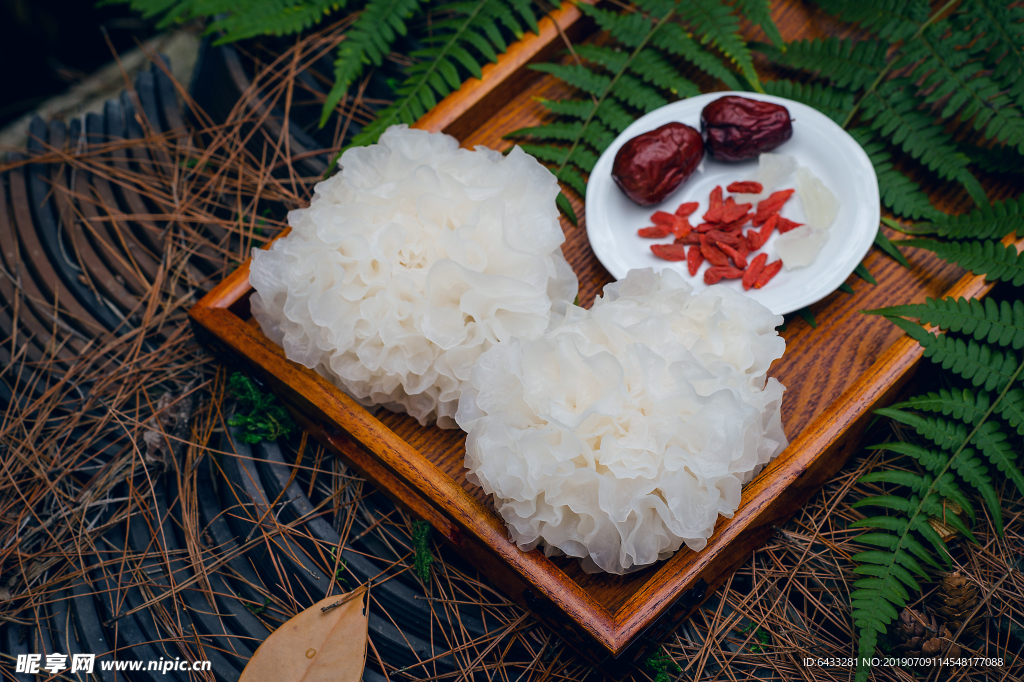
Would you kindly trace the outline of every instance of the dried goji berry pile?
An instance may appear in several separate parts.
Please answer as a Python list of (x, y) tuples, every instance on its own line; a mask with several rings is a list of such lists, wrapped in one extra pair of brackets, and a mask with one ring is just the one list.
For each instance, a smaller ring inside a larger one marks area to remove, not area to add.
[[(723, 199), (722, 186), (716, 186), (710, 194), (708, 211), (703, 215), (703, 222), (693, 228), (688, 217), (698, 209), (698, 202), (682, 203), (673, 214), (662, 211), (655, 212), (651, 219), (655, 225), (639, 229), (639, 236), (647, 238), (661, 238), (674, 235), (675, 243), (651, 245), (655, 257), (670, 261), (686, 261), (690, 275), (694, 277), (705, 259), (712, 265), (704, 273), (704, 283), (713, 284), (723, 279), (741, 279), (744, 289), (761, 288), (778, 273), (782, 266), (781, 259), (767, 264), (767, 253), (748, 257), (762, 248), (774, 230), (784, 233), (802, 225), (781, 216), (779, 212), (795, 191), (790, 189), (775, 192), (759, 202), (753, 212), (751, 203), (737, 204), (732, 196)], [(726, 189), (731, 193), (759, 193), (764, 189), (759, 182), (732, 182)], [(756, 228), (743, 232), (748, 223)]]

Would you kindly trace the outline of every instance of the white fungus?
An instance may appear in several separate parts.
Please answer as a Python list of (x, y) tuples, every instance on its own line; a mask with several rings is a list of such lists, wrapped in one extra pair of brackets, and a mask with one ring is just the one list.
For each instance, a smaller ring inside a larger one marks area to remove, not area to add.
[(796, 172), (796, 192), (802, 201), (807, 223), (779, 236), (774, 243), (778, 253), (787, 270), (807, 266), (814, 262), (819, 252), (830, 236), (829, 228), (834, 221), (838, 211), (838, 201), (833, 194), (818, 177), (805, 167), (801, 166)]
[(839, 204), (833, 193), (825, 186), (821, 180), (805, 167), (800, 167), (796, 172), (796, 184), (797, 194), (802, 202), (808, 225), (825, 230), (829, 228), (837, 215)]
[(425, 425), (436, 418), (438, 425), (451, 429), (461, 390), (480, 354), (509, 337), (538, 338), (573, 300), (577, 291), (577, 279), (559, 249), (564, 240), (555, 203), (559, 188), (552, 173), (517, 147), (506, 156), (487, 148), (460, 149), (454, 137), (396, 126), (383, 133), (378, 144), (345, 151), (338, 175), (316, 185), (310, 207), (288, 213), (292, 232), (267, 250), (254, 250), (250, 272), (252, 312), (267, 337), (282, 346), (288, 358), (317, 371), (359, 401), (407, 412)]
[(792, 269), (809, 265), (814, 261), (817, 255), (829, 236), (828, 230), (808, 225), (803, 225), (777, 237), (774, 243), (776, 249), (786, 268)]
[(492, 495), (514, 541), (524, 550), (543, 545), (548, 554), (562, 553), (583, 559), (583, 568), (621, 574), (670, 556), (684, 544), (695, 551), (704, 548), (719, 515), (731, 516), (739, 506), (741, 486), (788, 445), (781, 425), (780, 408), (784, 387), (766, 374), (771, 363), (782, 356), (786, 343), (774, 329), (784, 320), (757, 302), (723, 286), (712, 286), (695, 295), (681, 276), (668, 268), (659, 275), (648, 269), (630, 271), (625, 279), (607, 286), (590, 310), (570, 306), (563, 321), (538, 339), (516, 339), (495, 345), (481, 356), (465, 388), (455, 420), (468, 432), (466, 462), (468, 478)]

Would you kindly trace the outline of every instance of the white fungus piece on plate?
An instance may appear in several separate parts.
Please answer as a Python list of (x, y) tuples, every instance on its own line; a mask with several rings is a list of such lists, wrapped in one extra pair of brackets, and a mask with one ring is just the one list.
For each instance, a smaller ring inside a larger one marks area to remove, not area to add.
[(266, 336), (283, 347), (287, 358), (317, 371), (358, 401), (409, 413), (424, 425), (436, 419), (439, 426), (453, 428), (459, 397), (478, 357), (491, 346), (514, 336), (537, 339), (574, 299), (579, 285), (559, 246), (564, 242), (555, 201), (559, 188), (553, 173), (517, 147), (506, 156), (487, 148), (461, 149), (454, 137), (403, 127), (390, 127), (373, 146), (349, 149), (340, 157), (340, 173), (316, 185), (310, 206), (287, 214), (292, 231), (267, 250), (254, 249), (250, 272), (252, 312)]
[(758, 169), (753, 179), (762, 185), (762, 192), (757, 194), (736, 194), (732, 195), (737, 203), (751, 203), (755, 204), (765, 198), (793, 173), (797, 166), (796, 159), (792, 156), (783, 154), (761, 153), (759, 157)]
[(812, 263), (827, 240), (829, 235), (829, 230), (808, 225), (803, 225), (777, 237), (774, 243), (776, 249), (787, 270), (806, 266)]
[(608, 285), (589, 310), (571, 306), (562, 321), (538, 339), (515, 339), (495, 345), (481, 356), (463, 393), (455, 419), (466, 432), (466, 477), (491, 495), (514, 540), (523, 550), (543, 546), (548, 555), (560, 553), (581, 558), (585, 570), (621, 574), (670, 556), (685, 543), (692, 550), (703, 550), (719, 515), (730, 517), (739, 506), (741, 487), (788, 445), (779, 416), (784, 387), (767, 373), (771, 363), (782, 356), (786, 345), (775, 329), (784, 320), (759, 303), (722, 285), (711, 286), (697, 293), (680, 275), (668, 268), (659, 275), (649, 268), (630, 271), (624, 279)]
[(830, 227), (838, 213), (839, 203), (833, 193), (806, 167), (800, 167), (796, 172), (796, 186), (797, 194), (801, 199), (807, 219), (807, 224), (817, 228), (826, 229)]

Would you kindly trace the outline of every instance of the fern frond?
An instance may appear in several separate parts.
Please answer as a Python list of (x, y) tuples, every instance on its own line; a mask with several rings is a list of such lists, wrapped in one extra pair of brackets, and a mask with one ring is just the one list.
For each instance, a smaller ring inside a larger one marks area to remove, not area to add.
[(580, 64), (572, 64), (568, 65), (543, 63), (529, 66), (531, 69), (549, 74), (575, 88), (592, 95), (599, 96), (605, 93), (611, 84), (612, 78), (604, 74), (597, 73)]
[(928, 19), (929, 5), (925, 0), (861, 0), (857, 2), (847, 2), (843, 0), (813, 0), (826, 11), (843, 20), (856, 24), (875, 33), (882, 38), (894, 42), (908, 38), (916, 32), (921, 24)]
[(945, 215), (933, 207), (927, 195), (920, 188), (918, 184), (896, 169), (891, 161), (891, 155), (885, 149), (885, 145), (879, 141), (871, 130), (865, 127), (858, 127), (848, 131), (867, 153), (876, 173), (882, 203), (898, 215), (913, 219), (926, 218), (933, 220), (941, 219)]
[(405, 23), (420, 6), (422, 0), (370, 0), (339, 46), (335, 64), (335, 81), (326, 98), (321, 115), (320, 126), (326, 125), (332, 111), (345, 96), (353, 83), (362, 75), (364, 67), (368, 64), (380, 66), (385, 55), (389, 53), (396, 38), (407, 34)]
[(751, 22), (760, 26), (773, 45), (782, 48), (785, 43), (779, 31), (770, 14), (770, 5), (769, 0), (736, 0), (735, 5), (741, 14)]
[(988, 411), (991, 404), (988, 393), (983, 391), (976, 394), (969, 389), (949, 390), (944, 388), (937, 392), (930, 392), (924, 395), (914, 396), (904, 402), (893, 404), (892, 408), (897, 409), (909, 408), (921, 411), (941, 413), (945, 416), (952, 416), (956, 419), (976, 426)]
[(223, 44), (262, 35), (290, 35), (299, 33), (319, 23), (328, 14), (341, 10), (346, 5), (346, 1), (330, 0), (264, 0), (240, 7), (236, 2), (229, 13), (212, 21), (207, 28), (207, 34), (224, 33), (214, 44)]
[(653, 25), (653, 21), (639, 13), (620, 14), (614, 11), (597, 7), (592, 5), (582, 3), (576, 6), (582, 13), (594, 19), (600, 29), (608, 32), (619, 43), (628, 48), (636, 49), (647, 40)]
[(728, 89), (736, 91), (744, 89), (732, 71), (725, 66), (719, 59), (702, 48), (682, 26), (674, 23), (667, 23), (651, 38), (651, 44), (668, 54), (682, 58), (713, 78), (722, 81)]
[(850, 39), (830, 38), (795, 41), (787, 44), (785, 51), (769, 49), (765, 51), (776, 60), (788, 66), (815, 73), (832, 82), (835, 86), (854, 90), (858, 90), (875, 81), (881, 73), (886, 64), (886, 43), (881, 41), (868, 40), (855, 43)]
[(468, 51), (471, 49), (488, 60), (495, 60), (497, 54), (505, 51), (507, 44), (501, 26), (518, 38), (524, 34), (520, 17), (524, 6), (511, 0), (469, 0), (465, 2), (453, 2), (437, 7), (437, 13), (447, 18), (432, 23), (433, 35), (420, 40), (430, 46), (409, 54), (418, 61), (406, 69), (406, 78), (396, 90), (397, 99), (378, 113), (376, 118), (354, 137), (349, 147), (374, 143), (389, 126), (402, 123), (411, 124), (436, 105), (438, 101), (459, 87), (461, 82), (458, 65), (479, 78), (481, 71), (478, 60)]
[(961, 183), (979, 206), (987, 205), (988, 201), (984, 190), (968, 168), (969, 160), (966, 155), (958, 151), (951, 137), (926, 114), (916, 110), (917, 102), (905, 92), (902, 81), (891, 81), (883, 87), (869, 92), (862, 101), (861, 108), (862, 119), (869, 122), (874, 129), (943, 178)]
[(944, 260), (971, 271), (978, 276), (984, 274), (989, 281), (998, 280), (1009, 282), (1018, 287), (1024, 284), (1024, 254), (1019, 254), (1013, 245), (1006, 246), (996, 241), (945, 242), (932, 240), (913, 239), (901, 241), (901, 245), (929, 250)]
[(967, 341), (947, 335), (934, 335), (918, 325), (898, 317), (886, 317), (906, 332), (924, 348), (924, 356), (947, 370), (951, 370), (977, 386), (984, 386), (986, 391), (1005, 388), (1015, 375), (1018, 365), (1017, 356), (1011, 352), (1004, 353), (994, 349), (987, 344), (979, 344), (973, 338)]
[[(983, 205), (969, 213), (956, 216), (947, 216), (928, 223), (921, 223), (914, 226), (914, 234), (934, 233), (947, 238), (958, 239), (970, 238), (979, 239), (1001, 239), (1010, 234), (1024, 234), (1024, 196), (1014, 199), (1012, 198)], [(1024, 165), (1024, 157), (1020, 161)]]
[(854, 104), (854, 97), (852, 93), (818, 84), (804, 84), (787, 80), (776, 80), (762, 83), (766, 93), (786, 98), (806, 104), (819, 111), (841, 125), (846, 119)]
[(941, 299), (928, 298), (924, 304), (910, 304), (879, 309), (870, 311), (871, 314), (905, 317), (918, 319), (922, 324), (929, 324), (945, 330), (973, 335), (976, 340), (1017, 349), (1024, 347), (1024, 301), (1017, 300), (1012, 304), (1005, 300), (998, 304), (990, 297), (983, 302), (977, 299), (949, 298)]
[(922, 32), (917, 40), (907, 45), (900, 63), (917, 64), (910, 78), (917, 81), (917, 99), (927, 105), (943, 102), (941, 117), (948, 120), (956, 116), (965, 121), (970, 121), (975, 129), (989, 139), (1010, 145), (1024, 153), (1024, 118), (997, 81), (989, 76), (981, 59), (972, 59), (974, 51), (958, 47), (971, 43), (974, 37), (956, 32), (948, 21), (939, 21)]
[(699, 36), (702, 44), (710, 44), (720, 51), (739, 68), (744, 77), (753, 85), (755, 89), (760, 90), (760, 81), (754, 68), (751, 52), (739, 32), (739, 22), (729, 6), (717, 0), (690, 0), (677, 6), (680, 16), (694, 29), (694, 33)]
[(699, 95), (700, 91), (696, 85), (687, 79), (679, 75), (678, 68), (662, 57), (655, 49), (644, 49), (635, 56), (630, 67), (630, 71), (649, 83), (678, 97), (684, 98)]
[[(991, 483), (991, 479), (986, 468), (974, 454), (973, 450), (966, 447), (969, 432), (964, 424), (934, 417), (923, 417), (913, 413), (893, 408), (883, 408), (875, 412), (912, 427), (921, 435), (931, 440), (944, 449), (961, 453), (952, 464), (965, 480), (972, 484), (982, 496), (992, 516), (997, 532), (1002, 533), (1002, 518), (999, 497)], [(992, 422), (985, 422), (971, 435), (970, 444), (978, 446), (990, 461), (1024, 491), (1024, 478), (1013, 462), (1014, 456), (1007, 454), (1007, 449), (1002, 444), (1006, 439), (992, 434), (998, 433), (998, 426)]]
[(648, 112), (668, 103), (662, 92), (687, 95), (697, 92), (696, 86), (680, 76), (654, 46), (653, 39), (675, 14), (675, 4), (661, 0), (644, 0), (643, 6), (648, 12), (648, 17), (636, 12), (621, 14), (589, 5), (580, 5), (580, 10), (590, 16), (620, 44), (631, 49), (629, 53), (613, 47), (594, 45), (580, 45), (575, 52), (588, 64), (541, 64), (530, 67), (548, 74), (590, 95), (593, 101), (574, 99), (556, 103), (542, 100), (545, 107), (572, 120), (521, 129), (508, 134), (508, 138), (527, 137), (537, 141), (566, 142), (566, 146), (531, 146), (542, 160), (552, 165), (556, 177), (583, 197), (586, 189), (584, 174), (592, 170), (599, 156), (635, 117), (630, 111)]
[(1024, 95), (1024, 8), (1010, 5), (1000, 0), (975, 0), (962, 6), (965, 12), (961, 25), (970, 25), (972, 35), (977, 36), (978, 43), (974, 47), (975, 51), (985, 53), (988, 64), (993, 68), (992, 77), (1002, 83), (1010, 96), (1016, 99), (1019, 105), (1024, 105), (1020, 98)]

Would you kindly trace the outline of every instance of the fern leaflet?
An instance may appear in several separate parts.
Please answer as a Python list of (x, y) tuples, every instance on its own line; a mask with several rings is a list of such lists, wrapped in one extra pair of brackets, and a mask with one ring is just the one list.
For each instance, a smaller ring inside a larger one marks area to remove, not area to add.
[(988, 280), (999, 280), (1009, 282), (1018, 287), (1024, 285), (1024, 254), (1019, 254), (1013, 245), (1004, 245), (996, 241), (944, 242), (933, 240), (916, 239), (903, 241), (902, 245), (909, 247), (922, 248), (933, 252), (947, 262), (954, 263), (978, 275), (984, 274)]
[(406, 22), (420, 6), (422, 0), (370, 0), (340, 45), (335, 63), (335, 81), (324, 103), (320, 123), (321, 128), (326, 124), (335, 106), (344, 98), (352, 84), (362, 75), (365, 64), (380, 66), (385, 56), (398, 36), (403, 36), (407, 34)]

